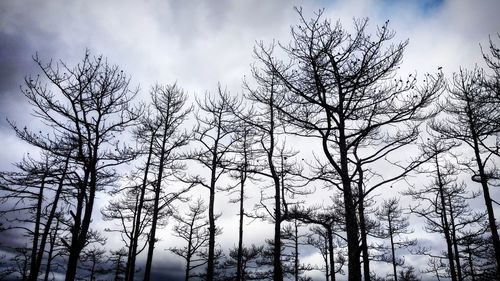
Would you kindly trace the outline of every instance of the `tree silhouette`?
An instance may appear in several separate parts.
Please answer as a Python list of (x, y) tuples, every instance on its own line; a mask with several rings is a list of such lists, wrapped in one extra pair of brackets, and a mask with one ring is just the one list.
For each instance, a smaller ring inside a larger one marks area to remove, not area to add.
[(113, 251), (110, 252), (111, 256), (110, 255), (109, 261), (112, 265), (113, 266), (112, 270), (114, 271), (114, 276), (113, 281), (121, 281), (125, 280), (126, 267), (126, 263), (125, 260), (127, 259), (128, 251), (124, 248), (120, 248), (119, 250)]
[(447, 151), (457, 145), (453, 143), (446, 143), (439, 140), (430, 140), (424, 148), (424, 152), (434, 155), (432, 163), (427, 171), (431, 175), (432, 181), (429, 185), (419, 189), (410, 189), (404, 193), (410, 195), (415, 203), (409, 206), (410, 211), (424, 218), (427, 224), (425, 229), (429, 232), (442, 234), (445, 240), (446, 245), (445, 258), (431, 254), (428, 249), (420, 249), (417, 253), (429, 255), (436, 260), (431, 262), (431, 267), (435, 269), (443, 267), (442, 262), (438, 259), (446, 259), (448, 262), (449, 275), (452, 280), (462, 280), (462, 275), (459, 246), (460, 232), (474, 227), (475, 226), (481, 228), (480, 224), (485, 214), (474, 212), (468, 207), (466, 200), (479, 196), (477, 193), (468, 194), (465, 185), (457, 183), (457, 178), (458, 169), (447, 158), (445, 153), (435, 153), (438, 151)]
[[(144, 202), (144, 195), (141, 183), (135, 186), (135, 181), (131, 181), (132, 186), (126, 186), (124, 194), (120, 196), (120, 193), (112, 193), (121, 197), (111, 200), (105, 208), (101, 210), (102, 218), (105, 221), (109, 221), (118, 220), (119, 228), (107, 227), (104, 231), (120, 233), (121, 239), (127, 247), (128, 251), (126, 257), (126, 265), (123, 269), (124, 273), (124, 280), (133, 280), (135, 273), (135, 257), (139, 254), (147, 247), (146, 241), (143, 245), (138, 244), (141, 238), (147, 238), (147, 229), (151, 226), (152, 214), (152, 206), (151, 202)], [(141, 217), (139, 225), (136, 224), (138, 217)]]
[(215, 196), (217, 187), (217, 183), (221, 176), (227, 172), (227, 168), (230, 164), (226, 159), (230, 150), (232, 142), (235, 141), (231, 137), (235, 130), (235, 124), (233, 121), (232, 109), (237, 107), (237, 100), (233, 98), (225, 91), (219, 85), (217, 94), (213, 96), (207, 93), (203, 101), (197, 100), (197, 102), (200, 112), (195, 116), (198, 124), (193, 133), (193, 138), (201, 146), (190, 152), (188, 157), (194, 160), (207, 169), (210, 174), (209, 178), (206, 180), (198, 176), (187, 181), (200, 184), (209, 190), (209, 203), (208, 207), (209, 233), (208, 257), (206, 280), (210, 281), (214, 280), (216, 258), (215, 239), (217, 233), (215, 207)]
[[(239, 116), (241, 120), (250, 126), (254, 131), (259, 144), (254, 157), (255, 158), (252, 173), (272, 181), (270, 188), (273, 195), (268, 195), (263, 191), (261, 192), (260, 207), (264, 211), (256, 215), (261, 218), (271, 218), (274, 224), (274, 236), (272, 245), (276, 246), (273, 251), (273, 280), (283, 280), (283, 266), (281, 262), (281, 245), (281, 235), (282, 223), (291, 218), (287, 215), (290, 207), (301, 203), (295, 197), (309, 193), (308, 189), (303, 189), (305, 184), (300, 182), (301, 166), (297, 164), (294, 158), (297, 152), (290, 150), (286, 145), (286, 141), (279, 138), (284, 132), (284, 124), (276, 108), (282, 105), (282, 101), (277, 85), (278, 80), (271, 71), (261, 70), (254, 67), (252, 71), (258, 86), (253, 88), (245, 82), (246, 91), (245, 96), (251, 107), (247, 113)], [(272, 201), (274, 206), (272, 209), (268, 207), (266, 201)], [(294, 198), (293, 202), (287, 201)]]
[[(32, 107), (33, 123), (26, 126), (7, 120), (16, 136), (30, 146), (30, 151), (8, 171), (0, 171), (0, 279), (12, 280), (136, 280), (144, 263), (143, 280), (151, 281), (159, 264), (158, 250), (164, 240), (174, 237), (167, 256), (176, 255), (185, 261), (184, 280), (314, 280), (309, 270), (318, 270), (327, 281), (337, 280), (347, 273), (346, 280), (418, 280), (422, 278), (449, 279), (453, 281), (500, 279), (500, 241), (495, 214), (495, 189), (500, 183), (500, 51), (493, 37), (482, 51), (485, 68), (459, 69), (446, 84), (443, 73), (422, 75), (423, 82), (414, 73), (399, 78), (399, 70), (408, 41), (398, 41), (387, 23), (371, 28), (367, 19), (354, 19), (352, 29), (325, 18), (321, 9), (310, 19), (297, 7), (298, 23), (291, 28), (290, 42), (257, 43), (254, 47), (255, 63), (251, 67), (251, 79), (243, 78), (241, 94), (231, 94), (219, 85), (215, 93), (196, 99), (194, 108), (187, 105), (190, 98), (177, 84), (152, 86), (149, 97), (133, 105), (139, 90), (131, 87), (129, 76), (102, 56), (94, 56), (88, 50), (76, 65), (33, 57), (39, 75), (26, 76), (21, 92)], [(424, 230), (443, 241), (432, 249), (424, 240), (418, 249), (406, 236), (410, 231), (406, 208), (412, 213), (411, 222), (425, 222)], [(238, 203), (238, 228), (234, 222), (234, 247), (223, 249), (230, 241), (219, 241), (223, 226), (233, 216), (218, 202)], [(427, 262), (421, 269), (406, 265), (400, 248), (407, 248), (412, 256), (423, 255)], [(258, 219), (274, 229), (253, 234), (247, 225)], [(381, 268), (372, 268), (375, 261), (391, 263), (391, 273), (381, 277)], [(402, 194), (412, 200), (408, 202), (389, 194), (392, 188), (408, 187)], [(306, 265), (311, 251), (319, 250), (320, 262)], [(245, 245), (247, 240), (261, 238), (261, 243)], [(484, 199), (485, 210), (476, 207), (479, 199)], [(476, 183), (482, 187), (480, 191), (473, 190)], [(107, 237), (99, 232), (102, 225)], [(171, 221), (172, 227), (162, 230)]]
[(155, 86), (152, 91), (152, 103), (155, 111), (155, 115), (153, 120), (159, 129), (156, 132), (152, 150), (153, 156), (150, 164), (151, 166), (154, 179), (151, 185), (153, 193), (152, 198), (153, 203), (152, 210), (151, 226), (148, 238), (148, 249), (144, 277), (144, 281), (149, 281), (151, 277), (151, 271), (154, 249), (156, 241), (156, 231), (159, 224), (160, 212), (166, 212), (170, 208), (173, 201), (177, 199), (190, 188), (190, 186), (179, 190), (175, 190), (165, 191), (165, 184), (179, 177), (185, 176), (181, 173), (185, 170), (185, 165), (179, 162), (180, 154), (179, 149), (187, 144), (190, 136), (179, 129), (191, 109), (185, 109), (186, 96), (183, 91), (175, 85), (169, 86)]
[[(262, 260), (263, 258), (262, 254), (263, 250), (263, 246), (257, 246), (253, 244), (249, 247), (245, 247), (240, 251), (238, 248), (230, 249), (228, 257), (222, 265), (222, 270), (227, 271), (238, 267), (238, 263), (241, 267), (240, 272), (240, 280), (259, 280), (261, 276), (262, 268), (261, 268), (264, 263)], [(229, 276), (228, 280), (233, 280), (234, 276)]]
[(389, 238), (391, 255), (387, 261), (392, 263), (394, 281), (398, 280), (397, 264), (400, 266), (404, 264), (404, 260), (398, 259), (396, 256), (396, 248), (406, 248), (416, 244), (416, 240), (402, 239), (397, 239), (400, 235), (413, 233), (409, 228), (409, 224), (408, 217), (404, 216), (398, 200), (397, 198), (392, 198), (384, 201), (381, 207), (377, 212), (377, 216), (381, 222), (385, 222), (387, 223), (384, 227), (383, 232), (378, 236)]
[(30, 249), (31, 253), (29, 275), (27, 280), (37, 280), (43, 259), (46, 253), (45, 249), (50, 239), (50, 233), (53, 228), (53, 222), (56, 220), (57, 212), (59, 208), (60, 198), (65, 195), (63, 190), (68, 168), (68, 157), (60, 163), (60, 157), (51, 157), (48, 153), (43, 153), (40, 160), (36, 160), (29, 155), (20, 162), (15, 164), (17, 168), (20, 172), (4, 172), (0, 173), (0, 188), (3, 192), (2, 202), (6, 203), (5, 207), (1, 208), (0, 213), (6, 220), (3, 226), (3, 231), (11, 231), (24, 233), (24, 235), (28, 236), (31, 244)]
[[(274, 107), (292, 127), (287, 127), (287, 131), (300, 136), (314, 138), (320, 141), (327, 163), (318, 163), (318, 171), (322, 172), (321, 177), (337, 187), (343, 193), (348, 247), (349, 280), (361, 280), (360, 254), (362, 249), (359, 243), (359, 226), (356, 213), (358, 202), (354, 183), (366, 184), (355, 166), (362, 162), (369, 164), (381, 159), (386, 159), (389, 153), (414, 140), (418, 135), (418, 124), (429, 117), (430, 111), (425, 109), (431, 104), (442, 83), (440, 76), (426, 76), (427, 82), (424, 86), (416, 87), (416, 80), (410, 77), (407, 82), (400, 79), (394, 79), (407, 42), (387, 45), (394, 36), (385, 23), (374, 35), (367, 34), (367, 20), (355, 20), (354, 34), (349, 34), (339, 23), (333, 24), (329, 20), (321, 21), (322, 10), (311, 21), (305, 20), (299, 9), (300, 24), (291, 30), (292, 42), (287, 46), (280, 45), (282, 51), (290, 58), (286, 63), (276, 58), (273, 45), (269, 49), (262, 44), (257, 45), (256, 56), (264, 71), (271, 73), (276, 88), (282, 103)], [(371, 191), (386, 183), (389, 179), (385, 179), (370, 186)], [(389, 180), (405, 175), (404, 171)], [(363, 153), (355, 150), (368, 147)], [(389, 130), (394, 126), (398, 126), (398, 130)]]
[(495, 166), (493, 157), (497, 148), (497, 142), (493, 143), (488, 139), (499, 132), (499, 128), (496, 123), (491, 120), (500, 113), (495, 103), (487, 102), (491, 97), (490, 92), (485, 89), (482, 79), (484, 75), (482, 71), (477, 68), (471, 71), (461, 70), (453, 75), (453, 79), (443, 105), (443, 109), (444, 115), (441, 120), (436, 120), (431, 124), (431, 128), (438, 133), (441, 139), (449, 139), (459, 141), (467, 146), (473, 154), (471, 162), (465, 159), (461, 160), (461, 164), (465, 166), (472, 175), (471, 179), (481, 185), (488, 217), (489, 226), (492, 237), (492, 243), (495, 254), (497, 266), (497, 274), (500, 274), (500, 243), (493, 206), (493, 201), (490, 194), (490, 186), (495, 179), (498, 172)]
[[(229, 200), (232, 203), (239, 203), (239, 221), (238, 240), (237, 253), (233, 255), (237, 258), (236, 269), (236, 281), (243, 280), (243, 259), (245, 258), (243, 255), (244, 248), (243, 241), (244, 226), (245, 206), (245, 192), (247, 180), (251, 179), (254, 173), (251, 171), (255, 168), (254, 160), (256, 153), (256, 146), (258, 142), (257, 136), (251, 126), (243, 121), (239, 121), (240, 126), (236, 130), (234, 136), (233, 148), (231, 149), (232, 155), (232, 166), (228, 167), (231, 177), (238, 181), (234, 186), (229, 186), (226, 190), (232, 193), (238, 192), (238, 198)], [(246, 254), (250, 255), (254, 252), (248, 252)], [(242, 113), (236, 112), (237, 116)], [(239, 109), (231, 109), (236, 111)]]
[(173, 227), (174, 235), (184, 240), (188, 245), (183, 247), (173, 247), (168, 250), (172, 251), (175, 254), (186, 260), (185, 277), (186, 281), (192, 277), (192, 271), (199, 267), (207, 264), (208, 260), (203, 257), (201, 253), (203, 252), (208, 245), (209, 238), (208, 223), (205, 212), (207, 211), (207, 207), (202, 199), (198, 198), (194, 203), (189, 205), (189, 211), (185, 216), (179, 215), (175, 215), (172, 217), (179, 223)]
[[(129, 78), (116, 66), (110, 66), (102, 56), (94, 57), (87, 51), (82, 61), (74, 67), (70, 67), (63, 62), (44, 64), (36, 55), (34, 59), (45, 77), (26, 77), (23, 93), (34, 108), (34, 116), (46, 124), (47, 133), (36, 133), (14, 126), (17, 135), (23, 140), (34, 146), (55, 156), (69, 157), (77, 178), (74, 208), (71, 212), (72, 220), (70, 241), (62, 240), (69, 250), (66, 276), (66, 280), (74, 280), (80, 254), (87, 244), (96, 193), (114, 182), (117, 176), (113, 167), (131, 160), (133, 156), (129, 148), (118, 143), (118, 135), (137, 119), (137, 111), (132, 108), (130, 102), (137, 92), (129, 88)], [(45, 83), (45, 78), (52, 87), (50, 89)]]

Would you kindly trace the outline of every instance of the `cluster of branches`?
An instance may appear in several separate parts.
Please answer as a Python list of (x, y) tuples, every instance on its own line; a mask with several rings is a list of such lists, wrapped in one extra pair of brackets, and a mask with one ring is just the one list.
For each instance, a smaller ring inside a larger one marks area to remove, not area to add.
[[(28, 155), (15, 165), (16, 171), (0, 173), (2, 242), (16, 241), (3, 246), (2, 276), (28, 280), (49, 279), (64, 273), (66, 280), (107, 278), (117, 280), (152, 279), (154, 254), (160, 230), (169, 220), (176, 221), (172, 232), (185, 243), (169, 249), (185, 261), (185, 279), (200, 278), (204, 280), (310, 280), (306, 273), (312, 270), (323, 270), (326, 280), (335, 280), (338, 274), (347, 274), (349, 280), (382, 280), (370, 268), (370, 262), (389, 262), (392, 267), (386, 276), (392, 280), (418, 280), (415, 268), (406, 265), (402, 252), (429, 257), (428, 267), (420, 271), (456, 281), (500, 279), (500, 246), (491, 188), (498, 185), (499, 175), (496, 164), (500, 155), (500, 52), (491, 39), (489, 52), (482, 50), (488, 69), (459, 70), (448, 83), (442, 73), (426, 74), (422, 82), (413, 73), (402, 79), (397, 74), (407, 42), (393, 43), (394, 34), (385, 23), (370, 35), (367, 20), (356, 20), (351, 34), (338, 23), (322, 19), (322, 11), (309, 21), (299, 9), (300, 24), (292, 28), (290, 44), (257, 44), (254, 51), (257, 62), (252, 68), (253, 81), (244, 81), (244, 97), (234, 97), (219, 85), (215, 94), (208, 93), (192, 107), (187, 105), (188, 97), (177, 84), (153, 86), (148, 104), (131, 104), (139, 90), (130, 88), (128, 76), (100, 56), (94, 57), (87, 52), (79, 64), (72, 68), (64, 63), (44, 63), (35, 55), (34, 59), (43, 76), (27, 77), (22, 91), (34, 109), (33, 114), (44, 129), (37, 132), (10, 122), (17, 136), (40, 151), (40, 156)], [(223, 229), (217, 225), (217, 195), (227, 191), (230, 202), (239, 204), (238, 245), (226, 254), (216, 242)], [(107, 253), (102, 247), (107, 241), (95, 227), (95, 203), (99, 192), (111, 199), (101, 211), (101, 220), (114, 222), (105, 231), (119, 233), (124, 247)], [(418, 249), (409, 226), (407, 211), (426, 221), (425, 230), (445, 240), (446, 249), (435, 249), (424, 242)], [(245, 219), (269, 221), (273, 226), (273, 237), (259, 245), (244, 245)], [(380, 200), (378, 191), (405, 185), (410, 186), (402, 194), (413, 201), (403, 209), (398, 198)], [(311, 157), (299, 160), (298, 152), (288, 144), (298, 137), (318, 146)], [(316, 248), (323, 264), (303, 264), (301, 250)], [(323, 205), (306, 200), (317, 193), (318, 186), (329, 191), (331, 200)], [(189, 195), (195, 187), (208, 192), (207, 203), (201, 198), (193, 201)], [(258, 203), (248, 209), (249, 188), (259, 189)], [(485, 212), (474, 210), (468, 204), (481, 195), (484, 200)], [(430, 182), (409, 183), (410, 175), (429, 175)], [(185, 123), (193, 115), (196, 125), (190, 129)], [(144, 271), (139, 265), (141, 252), (145, 256)], [(470, 175), (470, 181), (461, 181), (463, 175)]]

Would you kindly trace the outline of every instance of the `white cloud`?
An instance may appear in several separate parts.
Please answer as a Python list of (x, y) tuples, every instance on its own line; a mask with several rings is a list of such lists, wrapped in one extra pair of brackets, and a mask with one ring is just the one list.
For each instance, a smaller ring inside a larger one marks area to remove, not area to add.
[[(500, 32), (500, 19), (497, 14), (500, 9), (500, 2), (494, 0), (482, 1), (437, 1), (433, 8), (424, 9), (417, 1), (378, 1), (374, 0), (342, 1), (244, 1), (229, 0), (221, 1), (81, 1), (71, 2), (59, 0), (45, 1), (17, 1), (11, 0), (0, 3), (0, 36), (21, 41), (25, 48), (14, 50), (0, 50), (2, 64), (8, 60), (10, 64), (21, 65), (23, 74), (38, 73), (37, 68), (25, 62), (36, 50), (46, 60), (53, 58), (76, 63), (83, 55), (85, 48), (90, 48), (95, 54), (102, 53), (132, 76), (132, 85), (141, 84), (141, 96), (145, 97), (152, 83), (172, 83), (176, 81), (192, 95), (203, 95), (206, 90), (214, 92), (218, 80), (234, 93), (241, 92), (241, 81), (244, 75), (249, 76), (254, 42), (262, 40), (269, 43), (275, 38), (283, 42), (289, 42), (289, 26), (297, 23), (297, 17), (293, 9), (293, 5), (302, 6), (306, 14), (310, 15), (322, 6), (326, 6), (325, 16), (333, 20), (340, 19), (345, 27), (352, 27), (352, 17), (369, 17), (371, 26), (381, 25), (389, 18), (390, 26), (397, 31), (397, 40), (411, 39), (405, 54), (402, 73), (417, 71), (421, 74), (436, 71), (441, 65), (448, 76), (460, 66), (471, 67), (476, 63), (483, 64), (478, 43), (487, 44), (488, 35)], [(22, 83), (22, 76), (17, 75), (14, 82), (11, 78), (0, 77), (0, 81), (5, 85), (0, 96), (0, 117), (27, 122), (26, 110), (15, 110), (25, 106), (17, 86)], [(227, 205), (227, 196), (219, 192), (216, 203), (226, 212), (219, 221), (225, 230), (220, 243), (226, 247), (234, 245), (236, 240), (236, 205)], [(0, 124), (0, 141), (3, 147), (11, 148), (0, 150), (1, 168), (6, 169), (9, 163), (20, 159), (22, 154), (27, 148), (13, 139), (3, 119)], [(245, 237), (247, 242), (259, 243), (264, 236), (268, 238), (271, 227), (262, 223), (251, 224)], [(325, 190), (310, 198), (324, 198)], [(167, 226), (164, 233), (169, 232), (171, 227)], [(391, 193), (382, 188), (381, 193)]]

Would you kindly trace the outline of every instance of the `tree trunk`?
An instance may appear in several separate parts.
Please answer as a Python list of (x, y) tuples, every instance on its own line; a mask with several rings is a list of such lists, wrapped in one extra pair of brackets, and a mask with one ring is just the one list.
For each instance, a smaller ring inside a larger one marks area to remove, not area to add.
[(242, 171), (241, 176), (240, 190), (240, 194), (239, 219), (239, 227), (238, 246), (237, 267), (236, 279), (237, 281), (241, 281), (242, 279), (242, 262), (243, 240), (243, 234), (244, 212), (244, 176)]
[(85, 188), (89, 175), (87, 171), (84, 176), (83, 182), (79, 183), (79, 188), (78, 192), (77, 201), (76, 214), (71, 213), (74, 221), (74, 225), (70, 228), (70, 232), (72, 236), (71, 244), (69, 248), (69, 255), (67, 265), (66, 276), (65, 281), (72, 281), (75, 279), (78, 261), (81, 250), (79, 243), (79, 237), (81, 230), (81, 218), (83, 210)]
[[(343, 116), (339, 116), (339, 124), (338, 128), (339, 136), (338, 142), (339, 146), (340, 162), (340, 174), (342, 181), (345, 213), (346, 233), (348, 248), (348, 281), (361, 281), (361, 277), (360, 254), (361, 250), (359, 244), (359, 233), (356, 208), (352, 191), (351, 181), (349, 176), (347, 140), (345, 133), (345, 124)], [(339, 112), (343, 112), (343, 98), (342, 93), (339, 93), (340, 100), (339, 101)], [(335, 161), (328, 150), (329, 161), (335, 163)], [(323, 141), (323, 148), (327, 147), (326, 138)]]
[(497, 279), (500, 279), (500, 241), (495, 219), (493, 206), (492, 205), (492, 200), (490, 195), (489, 188), (487, 183), (488, 179), (485, 173), (484, 169), (484, 165), (480, 155), (478, 141), (476, 137), (474, 139), (474, 147), (477, 165), (479, 170), (480, 180), (483, 192), (485, 203), (487, 210), (489, 226), (491, 232), (496, 262), (496, 271)]
[(473, 147), (475, 155), (475, 159), (477, 164), (480, 178), (480, 182), (483, 190), (483, 194), (487, 210), (489, 226), (491, 232), (496, 262), (496, 276), (499, 281), (500, 279), (500, 240), (498, 232), (495, 218), (494, 211), (487, 181), (488, 181), (488, 177), (485, 173), (483, 160), (481, 159), (479, 143), (479, 137), (477, 134), (476, 129), (473, 122), (473, 118), (472, 114), (473, 110), (471, 107), (469, 98), (467, 101), (467, 116), (469, 119), (469, 127), (471, 132), (474, 145)]
[(40, 269), (43, 257), (45, 250), (46, 242), (49, 237), (51, 226), (56, 214), (59, 200), (64, 185), (63, 184), (66, 176), (67, 170), (69, 163), (69, 154), (67, 158), (66, 156), (65, 165), (63, 171), (61, 175), (61, 178), (58, 183), (58, 187), (54, 196), (52, 204), (51, 210), (47, 219), (45, 227), (41, 237), (40, 248), (37, 255), (35, 263), (35, 268), (32, 268), (34, 275), (30, 271), (29, 281), (36, 281), (38, 273)]
[[(95, 197), (97, 180), (97, 162), (96, 158), (98, 154), (97, 145), (100, 141), (100, 139), (96, 137), (94, 141), (92, 153), (84, 167), (85, 173), (83, 182), (80, 188), (78, 202), (77, 212), (74, 229), (72, 229), (72, 243), (70, 249), (70, 254), (68, 260), (66, 276), (66, 281), (74, 281), (76, 276), (77, 267), (80, 255), (87, 242), (87, 236), (90, 225)], [(83, 211), (83, 219), (80, 221), (82, 217), (82, 209)], [(85, 193), (88, 189), (88, 194)]]
[(358, 231), (358, 225), (356, 213), (356, 208), (354, 202), (350, 184), (351, 183), (348, 179), (347, 172), (347, 159), (341, 160), (342, 164), (343, 170), (346, 174), (342, 176), (344, 192), (345, 217), (346, 221), (346, 229), (348, 249), (348, 281), (361, 281), (360, 251)]
[(195, 219), (197, 217), (193, 216), (192, 219), (190, 226), (190, 230), (189, 235), (188, 244), (186, 256), (186, 264), (185, 277), (185, 281), (188, 281), (190, 276), (192, 252), (192, 242), (193, 230)]
[(449, 264), (451, 277), (452, 281), (457, 281), (457, 278), (453, 255), (452, 243), (450, 235), (450, 229), (446, 209), (446, 204), (444, 192), (444, 184), (442, 181), (442, 176), (441, 174), (438, 160), (436, 155), (435, 161), (437, 172), (437, 176), (439, 188), (439, 194), (442, 211), (441, 218), (443, 222), (443, 230), (447, 246), (447, 256)]
[[(156, 230), (158, 221), (159, 209), (159, 200), (161, 188), (161, 184), (163, 179), (164, 163), (166, 155), (165, 156), (165, 151), (167, 139), (167, 134), (168, 126), (165, 124), (162, 140), (160, 155), (158, 170), (158, 175), (155, 186), (155, 196), (154, 201), (152, 222), (150, 234), (149, 239), (148, 251), (145, 269), (144, 281), (149, 281), (151, 277), (151, 272), (153, 256), (156, 239)], [(167, 114), (168, 117), (168, 111)], [(165, 123), (168, 124), (168, 122)]]
[[(217, 162), (217, 154), (215, 150), (214, 152), (212, 162), (212, 168), (209, 201), (209, 243), (207, 269), (207, 281), (213, 281), (215, 272), (214, 273), (215, 261), (215, 235), (216, 231), (215, 218), (215, 213), (214, 209), (215, 201), (216, 176)], [(216, 149), (217, 145), (214, 149)]]
[(295, 233), (294, 246), (295, 250), (294, 257), (294, 265), (295, 281), (299, 281), (299, 255), (298, 234), (298, 227), (297, 222), (295, 219), (294, 224), (295, 230), (294, 228)]
[(275, 217), (274, 238), (273, 261), (273, 266), (274, 270), (273, 281), (283, 281), (283, 271), (281, 261), (281, 207), (280, 209), (281, 200), (280, 195), (281, 193), (279, 185), (279, 179), (275, 179)]
[(44, 281), (48, 281), (51, 270), (51, 266), (53, 253), (54, 248), (56, 239), (57, 238), (57, 234), (59, 227), (59, 219), (56, 223), (55, 229), (53, 231), (55, 232), (51, 235), (50, 239), (50, 243), (48, 255), (47, 260), (47, 265), (46, 265)]
[(274, 93), (275, 92), (271, 91), (269, 101), (270, 124), (268, 134), (270, 138), (269, 143), (269, 148), (267, 151), (267, 158), (272, 178), (274, 183), (275, 191), (275, 211), (274, 243), (273, 256), (273, 267), (274, 271), (273, 280), (276, 281), (283, 281), (283, 270), (281, 260), (281, 224), (283, 216), (281, 210), (281, 187), (282, 183), (274, 165), (273, 159), (275, 147), (275, 140), (274, 131), (275, 127), (274, 104)]
[(469, 246), (467, 246), (468, 258), (468, 262), (470, 269), (471, 281), (476, 281), (475, 275), (473, 262), (472, 255), (472, 251)]
[[(45, 186), (46, 173), (42, 177), (42, 181), (40, 186), (37, 200), (36, 213), (35, 224), (33, 234), (33, 238), (31, 258), (30, 267), (30, 272), (28, 278), (28, 280), (36, 281), (38, 276), (39, 268), (37, 265), (37, 261), (38, 245), (40, 233), (41, 216), (43, 199), (43, 194)], [(46, 226), (47, 229), (50, 226)]]
[(143, 208), (147, 184), (147, 179), (149, 172), (150, 165), (153, 152), (153, 146), (155, 135), (153, 132), (150, 140), (147, 159), (142, 182), (140, 195), (138, 204), (136, 217), (134, 223), (134, 228), (135, 232), (132, 236), (131, 250), (129, 254), (125, 276), (125, 281), (133, 281), (135, 277), (135, 266), (137, 253), (139, 234), (140, 236), (142, 210)]
[(329, 239), (325, 239), (324, 249), (325, 253), (324, 259), (325, 263), (325, 279), (326, 281), (330, 281), (330, 275), (329, 258), (330, 254), (329, 253)]
[(327, 228), (328, 248), (330, 264), (330, 277), (331, 281), (335, 281), (335, 264), (334, 260), (335, 254), (334, 256), (333, 237), (333, 232), (331, 228), (331, 226), (330, 224)]
[(456, 235), (456, 230), (454, 212), (451, 201), (450, 195), (448, 195), (448, 200), (450, 211), (451, 234), (451, 236), (454, 252), (454, 256), (456, 265), (457, 275), (458, 280), (461, 281), (463, 280), (462, 274), (462, 270), (460, 262), (459, 252), (458, 247), (458, 243)]
[(388, 222), (390, 239), (391, 247), (392, 263), (393, 267), (394, 281), (397, 281), (397, 276), (396, 261), (395, 250), (393, 237), (392, 222), (390, 216), (390, 214), (388, 214)]
[(357, 170), (359, 175), (358, 184), (357, 182), (358, 190), (358, 206), (359, 224), (361, 240), (361, 247), (363, 260), (363, 264), (364, 280), (366, 281), (370, 281), (370, 267), (369, 263), (370, 263), (368, 250), (367, 239), (366, 220), (365, 222), (364, 204), (363, 175), (363, 171), (358, 163)]

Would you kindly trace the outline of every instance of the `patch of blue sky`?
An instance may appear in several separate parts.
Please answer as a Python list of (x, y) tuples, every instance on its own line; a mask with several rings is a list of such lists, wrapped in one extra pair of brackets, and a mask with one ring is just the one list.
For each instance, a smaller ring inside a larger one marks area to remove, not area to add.
[(441, 8), (446, 0), (373, 0), (373, 3), (377, 4), (377, 2), (381, 4), (379, 7), (381, 10), (387, 13), (392, 13), (399, 9), (403, 8), (410, 9), (414, 9), (416, 14), (420, 14), (424, 16), (431, 16)]
[(417, 5), (424, 14), (431, 14), (436, 11), (443, 5), (444, 1), (445, 0), (415, 0), (415, 1)]

